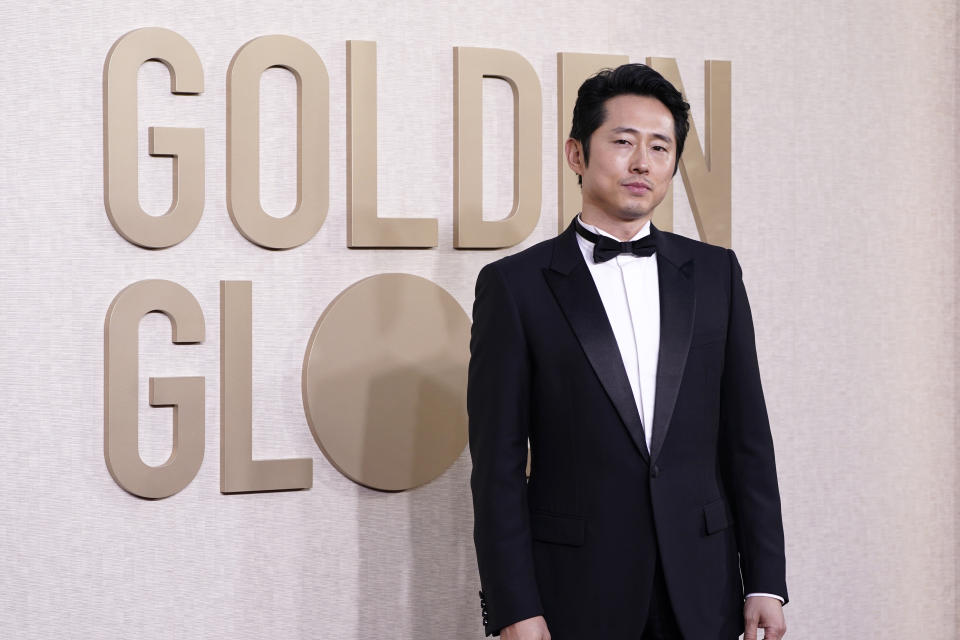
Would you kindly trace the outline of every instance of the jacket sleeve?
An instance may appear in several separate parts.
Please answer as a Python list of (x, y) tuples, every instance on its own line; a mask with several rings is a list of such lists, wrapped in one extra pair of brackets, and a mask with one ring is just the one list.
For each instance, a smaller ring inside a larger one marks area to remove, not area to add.
[(526, 340), (517, 306), (496, 263), (483, 267), (477, 278), (470, 349), (467, 397), (469, 420), (469, 442), (473, 465), (471, 480), (474, 509), (474, 538), (482, 587), (481, 600), (486, 635), (491, 635), (514, 622), (543, 614), (535, 576), (527, 500), (526, 469), (531, 365)]
[(720, 436), (721, 467), (727, 492), (734, 514), (744, 593), (766, 593), (780, 595), (787, 601), (783, 526), (773, 443), (760, 379), (751, 311), (742, 278), (741, 268), (733, 251), (727, 250), (730, 266), (730, 307), (726, 349), (721, 383)]

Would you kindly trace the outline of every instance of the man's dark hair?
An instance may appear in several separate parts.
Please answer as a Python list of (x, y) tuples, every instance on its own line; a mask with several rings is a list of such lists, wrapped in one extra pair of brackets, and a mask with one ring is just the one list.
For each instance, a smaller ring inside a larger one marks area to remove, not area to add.
[(677, 169), (689, 128), (688, 116), (689, 105), (678, 90), (659, 73), (647, 65), (636, 63), (622, 65), (614, 69), (605, 69), (585, 81), (579, 89), (573, 115), (570, 137), (582, 144), (584, 165), (589, 163), (589, 143), (591, 135), (603, 124), (607, 116), (605, 102), (614, 97), (625, 94), (651, 97), (660, 101), (671, 112), (674, 123), (676, 146), (675, 174)]

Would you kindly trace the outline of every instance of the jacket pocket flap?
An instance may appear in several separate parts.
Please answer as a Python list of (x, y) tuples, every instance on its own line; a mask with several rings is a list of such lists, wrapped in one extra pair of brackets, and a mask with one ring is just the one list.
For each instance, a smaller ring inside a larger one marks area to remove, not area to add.
[(531, 533), (534, 539), (545, 542), (575, 546), (581, 546), (584, 541), (585, 522), (582, 518), (539, 513), (535, 513), (530, 516)]
[(720, 499), (707, 504), (703, 508), (707, 535), (711, 535), (728, 527), (729, 523), (724, 500)]

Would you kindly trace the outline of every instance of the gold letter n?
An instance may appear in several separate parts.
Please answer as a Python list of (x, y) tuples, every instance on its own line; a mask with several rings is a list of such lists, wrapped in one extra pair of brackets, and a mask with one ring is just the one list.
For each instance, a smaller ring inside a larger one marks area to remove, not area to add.
[[(705, 64), (705, 134), (702, 147), (693, 119), (690, 117), (690, 129), (680, 164), (680, 170), (701, 241), (729, 248), (732, 241), (731, 234), (731, 62), (708, 60)], [(675, 58), (647, 57), (647, 64), (658, 71), (686, 96)], [(655, 222), (660, 229), (671, 230), (673, 225), (672, 196), (668, 196), (655, 211)]]

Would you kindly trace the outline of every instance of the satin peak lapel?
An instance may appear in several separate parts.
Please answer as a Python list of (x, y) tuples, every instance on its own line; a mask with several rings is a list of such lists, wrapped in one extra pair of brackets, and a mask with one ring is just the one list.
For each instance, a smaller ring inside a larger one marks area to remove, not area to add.
[(553, 259), (550, 268), (544, 270), (544, 276), (565, 316), (572, 328), (598, 378), (622, 420), (641, 455), (649, 463), (649, 458), (643, 426), (617, 343), (592, 276), (584, 261), (572, 225), (555, 240)]
[(652, 227), (652, 232), (656, 234), (661, 323), (659, 356), (656, 380), (656, 393), (651, 444), (651, 458), (655, 462), (660, 452), (670, 426), (691, 343), (696, 305), (694, 281), (694, 264), (671, 237)]

